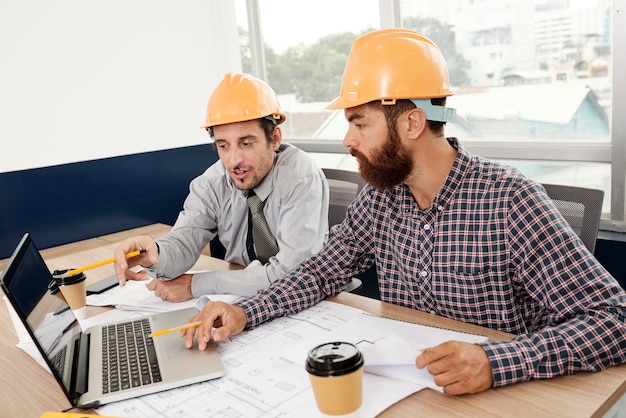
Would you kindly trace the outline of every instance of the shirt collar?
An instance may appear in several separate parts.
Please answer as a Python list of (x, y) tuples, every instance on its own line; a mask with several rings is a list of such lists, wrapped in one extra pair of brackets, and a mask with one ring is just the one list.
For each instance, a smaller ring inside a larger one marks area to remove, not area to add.
[[(450, 202), (472, 166), (472, 158), (470, 153), (458, 142), (457, 138), (447, 138), (450, 145), (458, 151), (455, 160), (446, 180), (435, 197), (431, 206), (421, 211), (429, 211), (431, 210), (442, 211)], [(409, 213), (413, 211), (408, 208), (413, 207), (417, 207), (415, 200), (410, 191), (409, 187), (404, 183), (395, 187), (400, 187), (400, 192), (405, 206), (404, 213)]]
[(444, 184), (439, 191), (433, 202), (433, 206), (437, 208), (445, 208), (449, 202), (450, 202), (472, 166), (472, 159), (471, 155), (462, 144), (460, 144), (457, 138), (447, 138), (448, 141), (453, 148), (457, 149), (458, 152), (452, 167)]
[[(276, 180), (277, 172), (276, 168), (281, 157), (282, 152), (288, 147), (288, 144), (281, 144), (278, 149), (275, 153), (275, 160), (273, 165), (270, 171), (261, 182), (254, 190), (255, 194), (263, 201), (265, 201), (274, 188), (274, 185)], [(247, 197), (247, 192), (243, 194)]]

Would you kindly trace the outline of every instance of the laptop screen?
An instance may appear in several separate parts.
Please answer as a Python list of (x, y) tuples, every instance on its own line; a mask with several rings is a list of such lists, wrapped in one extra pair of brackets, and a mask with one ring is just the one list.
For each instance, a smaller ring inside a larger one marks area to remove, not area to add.
[(30, 315), (33, 311), (38, 303), (47, 291), (47, 286), (50, 281), (50, 275), (45, 265), (42, 265), (43, 261), (36, 255), (37, 251), (32, 240), (28, 239), (18, 250), (17, 257), (12, 262), (10, 267), (12, 271), (8, 272), (3, 279), (10, 286), (11, 293), (24, 315)]
[(68, 393), (68, 381), (60, 376), (65, 374), (55, 366), (54, 356), (59, 350), (75, 333), (81, 331), (79, 326), (72, 327), (75, 321), (74, 316), (60, 296), (53, 295), (47, 288), (53, 277), (29, 234), (25, 234), (12, 256), (0, 279), (2, 283), (2, 287), (19, 317), (26, 322), (27, 328), (34, 342), (46, 356), (49, 367), (55, 371), (55, 376)]

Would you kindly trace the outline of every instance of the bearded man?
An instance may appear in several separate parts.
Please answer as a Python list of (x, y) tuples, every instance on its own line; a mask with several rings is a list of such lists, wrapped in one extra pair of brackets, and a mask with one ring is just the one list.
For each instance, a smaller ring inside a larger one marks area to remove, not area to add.
[(343, 143), (358, 160), (362, 177), (369, 182), (349, 208), (344, 222), (333, 229), (331, 237), (322, 250), (264, 290), (237, 305), (210, 303), (190, 321), (202, 320), (205, 325), (186, 331), (187, 347), (191, 347), (197, 332), (199, 349), (205, 349), (213, 326), (215, 342), (276, 317), (298, 312), (344, 290), (349, 278), (376, 264), (377, 284), (383, 301), (514, 334), (514, 339), (473, 344), (453, 340), (424, 350), (416, 359), (416, 367), (429, 369), (436, 384), (452, 395), (479, 392), (504, 385), (583, 371), (597, 371), (626, 361), (626, 293), (589, 251), (556, 208), (542, 186), (511, 167), (470, 154), (457, 139), (444, 137), (444, 124), (452, 121), (455, 110), (445, 107), (446, 97), (451, 95), (446, 64), (437, 46), (424, 35), (406, 29), (388, 29), (365, 34), (355, 41), (344, 73), (340, 96), (328, 106), (332, 109), (343, 109), (349, 126)]

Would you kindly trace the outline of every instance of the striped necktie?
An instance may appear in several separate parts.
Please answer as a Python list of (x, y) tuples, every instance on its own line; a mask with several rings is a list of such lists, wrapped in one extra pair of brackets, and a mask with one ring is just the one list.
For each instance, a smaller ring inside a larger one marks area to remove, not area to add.
[(277, 254), (278, 248), (276, 241), (270, 230), (263, 212), (264, 203), (252, 190), (248, 193), (247, 204), (250, 210), (249, 216), (251, 216), (252, 232), (252, 238), (257, 257), (264, 264), (268, 263), (269, 258)]

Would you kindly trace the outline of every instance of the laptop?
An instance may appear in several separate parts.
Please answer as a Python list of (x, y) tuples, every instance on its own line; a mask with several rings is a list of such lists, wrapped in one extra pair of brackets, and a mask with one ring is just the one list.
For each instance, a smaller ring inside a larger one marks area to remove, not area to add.
[[(161, 313), (137, 319), (119, 321), (81, 329), (70, 309), (63, 309), (64, 301), (58, 296), (51, 293), (47, 288), (53, 277), (30, 236), (27, 232), (18, 245), (0, 278), (3, 290), (72, 406), (83, 408), (96, 408), (103, 404), (128, 399), (224, 376), (223, 364), (215, 347), (209, 346), (206, 351), (186, 348), (184, 339), (175, 332), (151, 338), (150, 332), (179, 326), (198, 311), (194, 308)], [(134, 360), (132, 351), (137, 351), (138, 359)]]

